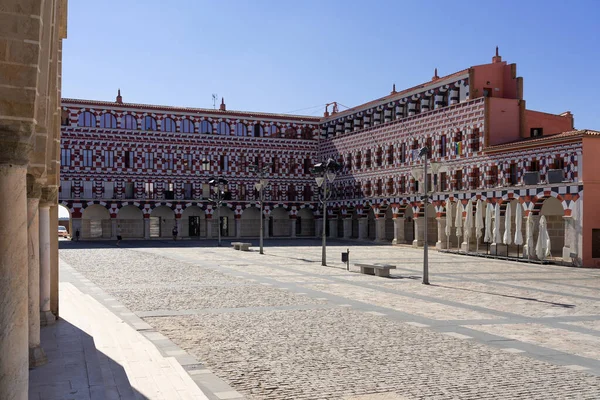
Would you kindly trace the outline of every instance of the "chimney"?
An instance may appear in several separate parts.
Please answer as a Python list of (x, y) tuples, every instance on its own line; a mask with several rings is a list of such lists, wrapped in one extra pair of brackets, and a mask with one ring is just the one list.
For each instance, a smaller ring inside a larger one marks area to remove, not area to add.
[(393, 88), (390, 94), (391, 95), (395, 94), (397, 93), (395, 83), (393, 84)]
[(123, 104), (121, 93), (119, 88), (118, 90), (118, 94), (116, 98), (116, 103), (121, 104)]
[(500, 55), (499, 57), (499, 53), (498, 46), (496, 46), (496, 51), (495, 55), (492, 59), (492, 63), (498, 63), (502, 62), (502, 59)]
[(434, 76), (432, 77), (432, 81), (435, 81), (439, 79), (437, 68), (435, 68), (434, 72)]
[(220, 111), (226, 111), (226, 106), (224, 102), (224, 98), (222, 96), (222, 101), (220, 105)]

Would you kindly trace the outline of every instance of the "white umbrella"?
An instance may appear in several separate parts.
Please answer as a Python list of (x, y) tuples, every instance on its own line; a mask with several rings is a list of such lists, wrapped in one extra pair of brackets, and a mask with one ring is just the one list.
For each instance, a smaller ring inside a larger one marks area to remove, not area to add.
[(452, 222), (452, 204), (449, 199), (446, 202), (446, 220), (445, 233), (447, 237), (447, 249), (449, 249), (449, 239), (451, 235)]
[(539, 229), (538, 238), (535, 251), (538, 259), (542, 260), (549, 256), (550, 256), (550, 252), (551, 248), (550, 244), (550, 240), (547, 229), (547, 222), (545, 216), (541, 216), (539, 224)]
[(519, 246), (523, 244), (522, 227), (522, 205), (519, 203), (517, 203), (515, 219), (516, 230), (515, 232), (514, 243)]
[(462, 227), (462, 208), (463, 208), (460, 201), (457, 201), (456, 210), (455, 221), (456, 235), (458, 239), (458, 246), (460, 249), (460, 238), (462, 235), (461, 231)]
[(465, 222), (464, 227), (465, 225), (464, 231), (465, 241), (467, 245), (466, 247), (466, 251), (469, 251), (469, 243), (472, 232), (473, 224), (473, 203), (469, 200), (466, 207), (466, 215)]
[(478, 247), (480, 239), (482, 235), (482, 230), (484, 226), (483, 217), (483, 212), (482, 208), (483, 206), (483, 202), (479, 199), (478, 198), (476, 205), (475, 221), (476, 237), (477, 238), (476, 245), (476, 249), (478, 252)]
[(486, 209), (485, 222), (485, 233), (484, 242), (489, 243), (491, 243), (493, 239), (492, 232), (492, 219), (493, 207), (491, 203), (487, 203)]
[(502, 243), (500, 231), (500, 206), (498, 202), (495, 204), (494, 215), (494, 220), (493, 239), (493, 243), (497, 244)]
[(534, 223), (532, 218), (531, 217), (531, 213), (530, 211), (526, 220), (526, 241), (525, 248), (527, 248), (527, 252), (528, 258), (531, 258), (533, 253), (534, 231)]
[(511, 232), (512, 224), (512, 211), (510, 201), (507, 205), (505, 213), (505, 229), (503, 237), (503, 243), (507, 245), (507, 246), (511, 244), (512, 242), (512, 236)]

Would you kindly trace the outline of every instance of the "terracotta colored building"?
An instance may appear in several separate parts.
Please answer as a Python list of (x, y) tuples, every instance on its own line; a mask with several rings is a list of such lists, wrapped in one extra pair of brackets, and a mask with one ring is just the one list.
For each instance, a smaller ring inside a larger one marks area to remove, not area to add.
[[(527, 109), (523, 94), (523, 78), (517, 76), (516, 65), (503, 62), (497, 51), (490, 64), (477, 65), (442, 77), (436, 72), (430, 81), (389, 95), (344, 111), (326, 109), (323, 117), (228, 111), (223, 101), (219, 110), (171, 107), (123, 103), (120, 93), (115, 102), (63, 99), (60, 200), (72, 212), (73, 230), (80, 229), (83, 238), (115, 238), (117, 234), (131, 238), (171, 237), (174, 226), (182, 238), (212, 238), (220, 228), (223, 236), (231, 238), (257, 237), (261, 219), (254, 185), (258, 179), (250, 165), (268, 166), (270, 183), (266, 191), (266, 235), (270, 237), (318, 236), (323, 222), (311, 170), (314, 163), (330, 157), (344, 166), (334, 182), (335, 195), (328, 203), (328, 236), (333, 237), (423, 245), (424, 228), (432, 245), (474, 251), (482, 241), (471, 227), (469, 243), (453, 229), (446, 233), (446, 213), (449, 206), (466, 220), (467, 204), (478, 200), (499, 206), (499, 236), (510, 226), (509, 238), (515, 235), (517, 206), (522, 216), (522, 225), (531, 224), (527, 256), (534, 257), (533, 242), (537, 242), (540, 217), (545, 217), (552, 258), (586, 266), (600, 266), (600, 245), (591, 245), (600, 239), (600, 225), (591, 209), (596, 191), (593, 177), (594, 159), (589, 156), (599, 144), (597, 131), (575, 130), (571, 112), (554, 115)], [(228, 179), (228, 194), (220, 212), (220, 224), (216, 219), (208, 180), (216, 175)], [(417, 150), (427, 146), (433, 171), (424, 178)], [(433, 191), (426, 222), (421, 197), (425, 178)], [(517, 252), (516, 246), (493, 240), (492, 250)], [(583, 203), (584, 181), (589, 201)], [(503, 220), (510, 206), (509, 225)]]

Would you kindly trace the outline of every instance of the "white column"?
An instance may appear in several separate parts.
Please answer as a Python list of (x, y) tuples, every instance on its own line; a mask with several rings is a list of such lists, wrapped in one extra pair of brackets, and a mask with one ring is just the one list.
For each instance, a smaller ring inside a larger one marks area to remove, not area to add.
[(177, 239), (181, 239), (182, 237), (182, 223), (181, 218), (176, 218), (176, 225), (178, 234), (177, 235)]
[(297, 222), (296, 218), (292, 218), (290, 219), (291, 231), (291, 236), (292, 238), (296, 238), (296, 226)]
[(45, 203), (41, 203), (39, 209), (39, 241), (40, 273), (40, 283), (39, 287), (40, 309), (40, 321), (42, 326), (54, 323), (56, 319), (50, 310), (50, 232), (49, 205)]
[(237, 238), (241, 238), (241, 218), (234, 218), (235, 222), (236, 235), (234, 236)]
[(350, 239), (352, 236), (352, 218), (345, 218), (341, 221), (343, 221), (344, 232), (344, 236), (342, 236), (346, 239)]
[[(506, 255), (506, 247), (501, 243), (503, 242), (497, 243), (494, 242), (490, 244), (490, 254), (495, 255)], [(503, 235), (504, 221), (505, 217), (501, 215), (499, 225), (500, 233), (499, 235), (502, 240)], [(539, 221), (539, 216), (534, 224), (534, 230), (537, 229), (537, 225)], [(463, 231), (463, 242), (461, 245), (461, 249), (463, 249), (464, 241), (464, 228)], [(492, 232), (496, 222), (492, 219)], [(532, 216), (533, 219), (536, 216)], [(533, 246), (535, 247), (535, 242)], [(526, 219), (524, 222), (526, 223)], [(494, 240), (494, 236), (493, 238), (492, 240)], [(522, 230), (525, 231), (525, 229)]]
[(212, 230), (213, 225), (213, 221), (212, 218), (206, 218), (206, 236), (208, 239), (212, 239), (213, 237)]
[(28, 244), (29, 266), (28, 270), (29, 318), (28, 330), (29, 346), (29, 367), (32, 368), (45, 364), (47, 359), (43, 350), (40, 345), (40, 282), (39, 235), (39, 199), (41, 192), (39, 185), (28, 183), (27, 215), (28, 219), (27, 231), (28, 235)]
[(436, 248), (439, 249), (446, 249), (447, 245), (447, 236), (445, 231), (446, 225), (446, 217), (439, 217), (435, 219), (437, 220), (438, 238), (436, 244)]
[(412, 245), (414, 247), (418, 247), (423, 246), (424, 240), (424, 229), (426, 229), (424, 217), (416, 217), (418, 218), (414, 218), (414, 239)]
[(337, 238), (338, 220), (337, 218), (331, 218), (333, 219), (329, 219), (329, 233), (328, 237), (331, 238)]
[(116, 240), (117, 235), (119, 234), (117, 228), (117, 224), (118, 222), (116, 218), (111, 218), (111, 238), (112, 240)]
[(368, 238), (368, 218), (359, 218), (358, 221), (359, 222), (359, 226), (358, 239), (364, 240)]
[(145, 217), (143, 218), (144, 224), (144, 239), (150, 239), (150, 219)]
[(405, 221), (404, 217), (395, 217), (397, 218), (393, 218), (394, 226), (394, 238), (392, 242), (392, 244), (398, 244), (405, 243), (405, 233), (404, 231)]
[[(27, 399), (29, 373), (28, 348), (28, 249), (27, 218), (26, 165), (4, 163), (0, 165), (0, 234), (0, 399)], [(0, 141), (0, 149), (5, 144)]]
[(385, 217), (381, 216), (375, 219), (375, 235), (376, 233), (375, 240), (377, 242), (381, 242), (385, 241)]
[(319, 238), (322, 237), (323, 221), (323, 219), (322, 218), (319, 218), (315, 219), (315, 237)]

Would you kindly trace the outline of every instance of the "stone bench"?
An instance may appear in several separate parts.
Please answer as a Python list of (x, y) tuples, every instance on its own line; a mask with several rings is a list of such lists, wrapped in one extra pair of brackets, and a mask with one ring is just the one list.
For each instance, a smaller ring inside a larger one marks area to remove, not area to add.
[(251, 243), (237, 242), (232, 242), (231, 244), (235, 250), (245, 251), (249, 251), (250, 249), (248, 248), (252, 245)]
[(395, 269), (396, 267), (395, 265), (385, 264), (354, 264), (355, 266), (360, 267), (360, 271), (362, 274), (375, 275), (381, 277), (389, 277), (390, 269)]

